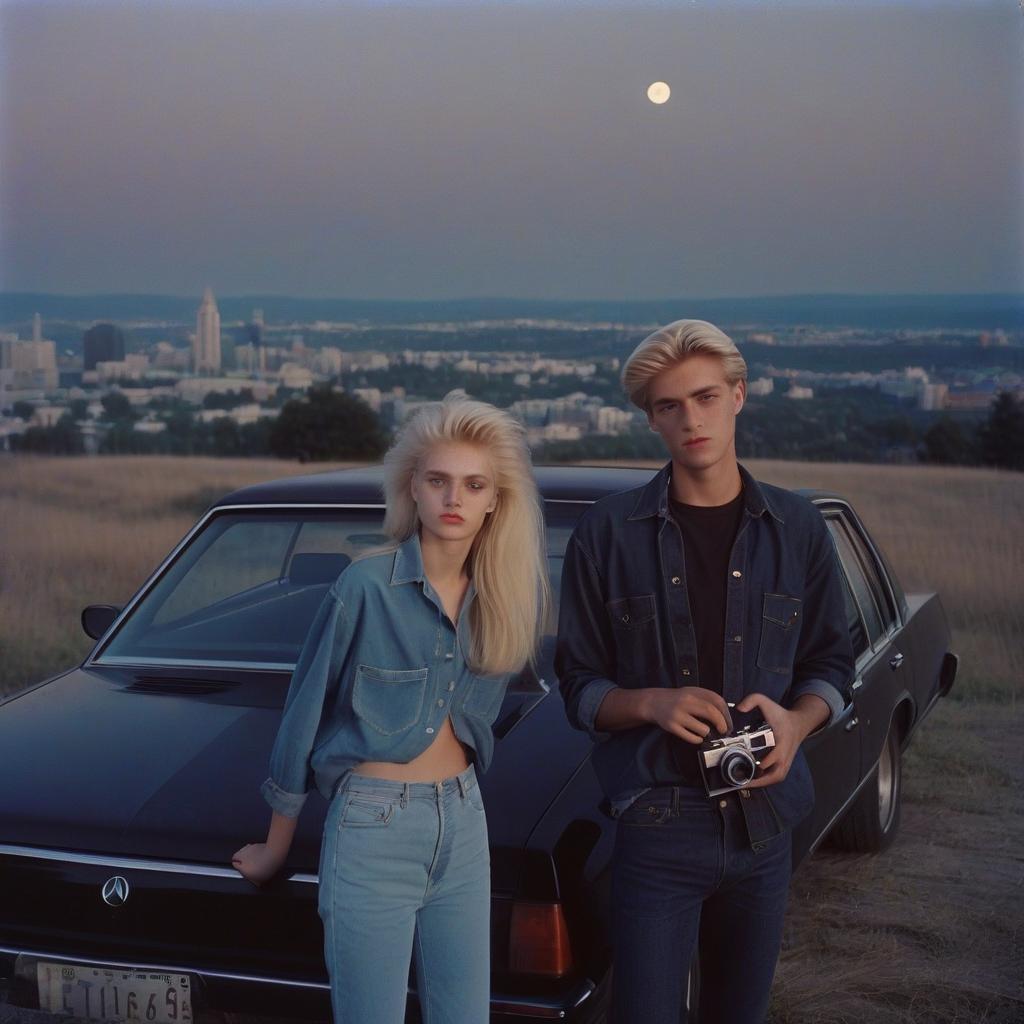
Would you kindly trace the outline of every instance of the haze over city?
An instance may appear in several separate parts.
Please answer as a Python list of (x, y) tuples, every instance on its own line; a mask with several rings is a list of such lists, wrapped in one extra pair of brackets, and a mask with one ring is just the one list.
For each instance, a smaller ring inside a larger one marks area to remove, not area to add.
[[(974, 3), (513, 3), (185, 3), (176, 4), (6, 2), (1, 10), (0, 128), (6, 168), (0, 188), (0, 292), (201, 294), (207, 284), (219, 293), (419, 299), (483, 295), (545, 298), (763, 295), (794, 293), (1018, 292), (1022, 272), (1020, 11), (1012, 0)], [(661, 80), (672, 91), (667, 103), (649, 101), (647, 87)]]

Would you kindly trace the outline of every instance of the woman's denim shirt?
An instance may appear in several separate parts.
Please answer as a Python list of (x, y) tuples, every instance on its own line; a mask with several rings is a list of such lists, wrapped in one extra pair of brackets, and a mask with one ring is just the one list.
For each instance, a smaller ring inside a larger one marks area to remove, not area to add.
[(394, 550), (353, 561), (332, 585), (316, 615), (293, 674), (262, 794), (274, 810), (289, 817), (297, 817), (313, 784), (329, 800), (344, 774), (365, 761), (409, 762), (429, 747), (448, 716), (458, 739), (473, 750), (477, 769), (485, 771), (492, 757), (494, 740), (491, 726), (499, 711), (509, 676), (480, 676), (466, 662), (470, 649), (469, 613), (477, 593), (471, 581), (456, 625), (452, 624), (424, 573), (419, 537), (416, 533)]

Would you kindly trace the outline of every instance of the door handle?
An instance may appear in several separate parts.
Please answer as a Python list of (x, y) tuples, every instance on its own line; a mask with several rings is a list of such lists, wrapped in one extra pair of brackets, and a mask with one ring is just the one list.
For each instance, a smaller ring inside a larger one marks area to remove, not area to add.
[(901, 652), (897, 652), (890, 660), (889, 663), (890, 667), (894, 670), (900, 667), (904, 660), (904, 656)]
[(859, 722), (859, 717), (855, 717), (849, 721), (844, 728), (844, 732), (851, 732), (854, 728), (858, 726)]

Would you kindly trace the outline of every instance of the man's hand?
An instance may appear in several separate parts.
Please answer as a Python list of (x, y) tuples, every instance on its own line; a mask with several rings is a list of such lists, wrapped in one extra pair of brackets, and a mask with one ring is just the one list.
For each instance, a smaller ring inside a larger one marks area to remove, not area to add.
[(759, 775), (744, 788), (750, 789), (774, 785), (785, 779), (800, 745), (807, 736), (828, 718), (829, 712), (828, 706), (821, 698), (808, 694), (801, 696), (790, 711), (784, 708), (763, 694), (756, 693), (746, 696), (736, 707), (737, 711), (744, 713), (759, 709), (767, 725), (772, 728), (775, 739), (775, 746), (760, 762)]
[(248, 880), (259, 887), (275, 875), (284, 864), (285, 858), (280, 852), (265, 843), (246, 844), (232, 856), (232, 865)]
[(732, 731), (732, 721), (728, 705), (719, 693), (699, 687), (683, 687), (678, 689), (666, 689), (652, 688), (644, 690), (644, 718), (664, 730), (692, 744), (700, 745), (713, 727), (720, 735)]

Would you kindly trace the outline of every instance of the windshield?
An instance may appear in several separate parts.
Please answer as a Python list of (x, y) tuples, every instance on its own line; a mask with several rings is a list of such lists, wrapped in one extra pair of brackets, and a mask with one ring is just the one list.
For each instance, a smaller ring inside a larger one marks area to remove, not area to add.
[[(135, 606), (96, 660), (101, 663), (260, 668), (291, 671), (297, 661), (308, 629), (331, 584), (354, 557), (391, 545), (381, 529), (383, 510), (302, 510), (275, 512), (248, 511), (216, 513), (171, 562)], [(548, 527), (549, 569), (557, 597), (563, 552), (572, 524), (553, 524)], [(554, 610), (546, 632), (555, 630)]]

